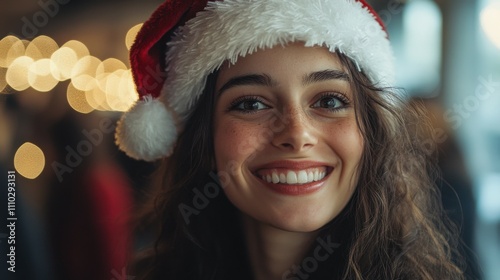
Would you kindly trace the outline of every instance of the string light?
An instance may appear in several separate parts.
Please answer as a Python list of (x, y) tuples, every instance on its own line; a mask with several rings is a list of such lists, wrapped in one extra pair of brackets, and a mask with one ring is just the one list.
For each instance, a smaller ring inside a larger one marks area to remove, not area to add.
[(132, 45), (135, 40), (136, 36), (143, 24), (141, 23), (140, 23), (131, 28), (127, 33), (125, 39), (125, 44), (127, 48), (129, 51)]
[(50, 70), (53, 66), (54, 62), (52, 60), (45, 58), (38, 60), (33, 63), (29, 66), (28, 73), (28, 82), (31, 87), (36, 90), (42, 92), (47, 92), (51, 90), (58, 84), (58, 80), (54, 78)]
[(500, 49), (500, 33), (498, 28), (500, 25), (500, 3), (492, 3), (483, 9), (480, 15), (480, 19), (481, 25), (486, 35), (489, 39), (496, 47)]
[(97, 86), (95, 86), (92, 90), (88, 91), (86, 91), (86, 96), (87, 100), (92, 107), (97, 110), (102, 111), (106, 111), (110, 109), (106, 102), (106, 94), (104, 90), (101, 89), (106, 87), (103, 84), (106, 82), (105, 78), (108, 74), (106, 72), (106, 74), (102, 76), (97, 78)]
[[(115, 58), (109, 58), (102, 61), (96, 57), (91, 55), (84, 43), (75, 40), (71, 40), (65, 43), (60, 47), (52, 38), (43, 35), (35, 38), (31, 41), (23, 40), (10, 35), (0, 39), (0, 91), (4, 92), (7, 86), (17, 91), (23, 91), (30, 88), (40, 92), (47, 92), (52, 90), (61, 82), (69, 80), (66, 94), (68, 103), (73, 110), (86, 114), (94, 110), (107, 111), (126, 111), (135, 103), (138, 98), (133, 81), (131, 71), (123, 61)], [(142, 24), (138, 24), (129, 29), (125, 38), (126, 48), (130, 48)]]
[(6, 76), (7, 69), (5, 68), (0, 68), (0, 93), (6, 93), (8, 92), (4, 91), (7, 85)]
[(83, 57), (90, 55), (90, 53), (88, 49), (82, 42), (75, 40), (71, 40), (67, 42), (61, 47), (66, 47), (72, 49), (75, 53), (77, 55), (78, 59), (81, 59)]
[(6, 52), (5, 61), (6, 68), (10, 67), (13, 61), (22, 56), (24, 56), (26, 50), (25, 43), (23, 40), (18, 40), (14, 42), (13, 42), (8, 51)]
[(122, 74), (119, 90), (120, 94), (120, 103), (116, 107), (116, 111), (128, 111), (135, 103), (138, 99), (138, 96), (136, 92), (135, 85), (133, 80), (132, 73), (130, 69), (129, 69)]
[(42, 35), (35, 38), (29, 43), (25, 51), (25, 55), (31, 57), (34, 61), (45, 58), (50, 58), (53, 53), (59, 48), (56, 42), (51, 38), (47, 36)]
[(86, 94), (85, 91), (82, 91), (74, 87), (73, 83), (69, 83), (67, 90), (67, 98), (68, 102), (72, 109), (73, 109), (78, 112), (85, 114), (92, 112), (94, 109), (88, 102), (86, 98)]
[(72, 70), (78, 62), (78, 57), (75, 51), (68, 47), (62, 47), (56, 51), (51, 55), (51, 59), (53, 63), (51, 69), (52, 74), (57, 80), (62, 81), (66, 80), (70, 78), (72, 74)]
[(18, 91), (22, 91), (27, 89), (30, 85), (28, 79), (28, 72), (31, 65), (34, 62), (32, 58), (27, 56), (20, 56), (13, 61), (7, 69), (6, 78), (7, 83), (14, 89)]
[(97, 68), (96, 71), (96, 75), (98, 76), (101, 74), (108, 73), (112, 73), (115, 71), (120, 69), (125, 70), (127, 69), (126, 65), (121, 61), (115, 58), (108, 58), (100, 63)]
[(15, 154), (14, 159), (14, 166), (17, 172), (26, 178), (30, 179), (34, 179), (38, 177), (44, 169), (45, 163), (45, 157), (43, 151), (39, 147), (32, 143), (26, 142), (18, 148)]
[[(91, 55), (87, 47), (82, 42), (74, 40), (68, 41), (60, 47), (53, 39), (47, 36), (39, 36), (30, 41), (20, 39), (10, 35), (0, 39), (0, 92), (5, 93), (5, 89), (9, 87), (17, 91), (24, 91), (30, 87), (37, 91), (46, 92), (50, 91), (60, 82), (70, 79), (66, 94), (68, 103), (73, 110), (85, 114), (89, 113), (95, 110), (108, 111), (127, 111), (138, 99), (133, 80), (131, 70), (121, 61), (115, 58), (109, 58), (103, 61)], [(26, 142), (17, 149), (14, 158), (14, 165), (17, 172), (28, 179), (35, 179), (40, 175), (45, 166), (45, 157), (43, 151), (33, 143)], [(142, 24), (137, 24), (128, 31), (125, 39), (127, 50), (131, 46)]]
[[(21, 41), (17, 37), (9, 35), (0, 40), (0, 67), (7, 68), (10, 64), (17, 56), (14, 57), (14, 59), (8, 60), (8, 54), (11, 48), (15, 43)], [(24, 49), (22, 52), (24, 53)], [(21, 54), (17, 55), (20, 56)]]
[(82, 58), (78, 61), (72, 70), (71, 74), (72, 82), (77, 89), (87, 91), (91, 90), (97, 85), (95, 77), (96, 76), (97, 68), (101, 62), (98, 58), (89, 55)]

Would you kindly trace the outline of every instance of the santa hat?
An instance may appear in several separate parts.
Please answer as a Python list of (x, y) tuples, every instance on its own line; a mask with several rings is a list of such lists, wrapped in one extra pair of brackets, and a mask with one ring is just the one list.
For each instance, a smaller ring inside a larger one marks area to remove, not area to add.
[(203, 0), (167, 0), (152, 15), (139, 32), (130, 53), (132, 72), (140, 98), (134, 106), (123, 115), (117, 126), (116, 142), (123, 151), (132, 158), (150, 161), (169, 156), (172, 152), (177, 138), (202, 92), (209, 74), (218, 69), (225, 61), (236, 62), (238, 58), (259, 50), (298, 41), (304, 42), (305, 46), (325, 46), (332, 52), (341, 52), (355, 62), (358, 68), (375, 84), (382, 87), (394, 85), (393, 55), (384, 25), (372, 8), (363, 0), (229, 0), (210, 2)]

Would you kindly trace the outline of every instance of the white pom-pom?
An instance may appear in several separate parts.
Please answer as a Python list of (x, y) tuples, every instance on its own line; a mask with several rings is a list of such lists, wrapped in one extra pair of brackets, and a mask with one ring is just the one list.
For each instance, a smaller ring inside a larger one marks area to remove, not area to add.
[(116, 142), (120, 149), (132, 158), (140, 160), (151, 161), (171, 155), (177, 136), (177, 131), (173, 117), (162, 102), (149, 96), (144, 99), (139, 101), (127, 112), (123, 114), (117, 125), (116, 134)]

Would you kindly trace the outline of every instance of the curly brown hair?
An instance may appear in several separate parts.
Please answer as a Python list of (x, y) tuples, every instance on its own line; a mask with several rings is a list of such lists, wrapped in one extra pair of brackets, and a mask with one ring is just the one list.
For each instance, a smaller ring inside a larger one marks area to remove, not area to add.
[[(333, 236), (342, 244), (331, 258), (319, 264), (318, 269), (307, 279), (464, 279), (462, 258), (457, 248), (457, 231), (444, 215), (434, 179), (437, 174), (435, 163), (420, 138), (420, 129), (425, 128), (425, 113), (414, 103), (410, 104), (398, 95), (395, 89), (379, 88), (372, 84), (350, 59), (340, 53), (339, 59), (349, 73), (350, 83), (355, 93), (354, 100), (358, 124), (362, 133), (365, 145), (358, 172), (359, 178), (355, 193), (341, 214), (320, 230), (319, 237)], [(253, 279), (240, 223), (239, 211), (227, 200), (214, 172), (213, 113), (216, 100), (214, 92), (217, 72), (208, 77), (205, 89), (179, 138), (178, 143), (172, 155), (163, 161), (157, 173), (150, 200), (145, 204), (140, 216), (140, 223), (149, 225), (157, 234), (156, 242), (139, 255), (131, 273), (145, 279)], [(220, 188), (209, 198), (201, 199), (200, 195), (208, 186)]]
[[(363, 74), (351, 69), (356, 69), (350, 60), (341, 56), (342, 63), (347, 66), (353, 79), (352, 84), (356, 92), (357, 111), (360, 128), (366, 144), (362, 158), (354, 214), (355, 225), (353, 242), (349, 251), (349, 258), (346, 273), (346, 279), (465, 279), (462, 272), (463, 262), (458, 249), (457, 229), (444, 214), (437, 189), (434, 182), (438, 172), (435, 160), (420, 135), (430, 135), (420, 130), (431, 129), (423, 109), (418, 103), (408, 103), (388, 89), (380, 89), (373, 86)], [(392, 102), (387, 102), (386, 94), (390, 94)]]

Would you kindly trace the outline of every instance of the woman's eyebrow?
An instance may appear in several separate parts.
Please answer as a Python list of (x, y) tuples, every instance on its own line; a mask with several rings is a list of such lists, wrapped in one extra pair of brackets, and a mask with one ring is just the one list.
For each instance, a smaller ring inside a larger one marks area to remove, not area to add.
[[(232, 78), (222, 86), (218, 92), (219, 97), (224, 91), (236, 86), (253, 85), (257, 85), (271, 87), (277, 86), (278, 82), (272, 79), (269, 75), (265, 74), (251, 74), (234, 77)], [(338, 80), (349, 81), (349, 75), (343, 71), (339, 70), (331, 69), (322, 70), (310, 73), (304, 76), (302, 82), (305, 86), (312, 83), (319, 82), (329, 80)]]
[(302, 82), (304, 85), (308, 85), (312, 83), (325, 81), (330, 80), (338, 80), (349, 81), (349, 75), (343, 71), (339, 70), (329, 69), (325, 69), (327, 70), (324, 70), (313, 72), (304, 76)]
[(250, 74), (248, 75), (238, 76), (232, 78), (222, 86), (218, 92), (218, 95), (220, 95), (225, 91), (231, 88), (236, 86), (249, 85), (258, 85), (262, 86), (273, 87), (277, 85), (277, 81), (273, 80), (269, 75), (263, 74)]

